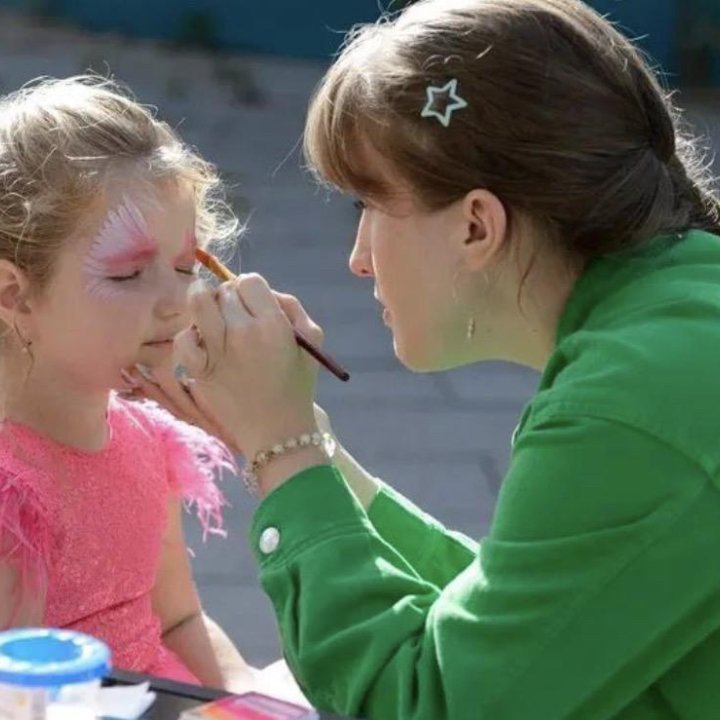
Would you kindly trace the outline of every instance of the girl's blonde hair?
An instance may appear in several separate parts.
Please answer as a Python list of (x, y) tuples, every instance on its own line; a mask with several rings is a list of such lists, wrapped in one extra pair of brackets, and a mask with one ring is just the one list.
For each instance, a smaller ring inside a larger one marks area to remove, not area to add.
[(238, 228), (236, 219), (221, 199), (221, 182), (216, 169), (185, 144), (167, 124), (156, 119), (151, 111), (136, 101), (113, 81), (95, 76), (80, 76), (64, 79), (40, 79), (0, 100), (0, 258), (11, 261), (26, 273), (34, 288), (43, 289), (51, 277), (56, 255), (66, 241), (78, 233), (88, 212), (102, 197), (109, 181), (124, 170), (141, 180), (153, 182), (187, 181), (194, 190), (196, 201), (196, 231), (200, 245), (232, 237)]
[[(579, 0), (421, 0), (393, 19), (357, 28), (320, 85), (310, 107), (305, 136), (305, 154), (319, 178), (365, 197), (383, 199), (394, 192), (385, 177), (363, 159), (363, 143), (369, 143), (430, 210), (449, 205), (474, 188), (487, 188), (501, 199), (512, 217), (515, 211), (534, 221), (572, 257), (584, 260), (632, 246), (657, 234), (697, 227), (719, 232), (718, 205), (709, 185), (711, 180), (688, 137), (678, 130), (678, 115), (637, 49), (605, 19)], [(443, 87), (453, 79), (466, 107), (455, 111), (446, 127), (435, 117), (422, 117), (429, 87)]]

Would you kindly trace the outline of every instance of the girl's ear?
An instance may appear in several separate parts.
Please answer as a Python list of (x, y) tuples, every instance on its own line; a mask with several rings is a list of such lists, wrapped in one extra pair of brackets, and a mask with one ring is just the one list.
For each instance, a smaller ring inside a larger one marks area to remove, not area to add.
[(29, 282), (24, 272), (13, 263), (5, 259), (0, 259), (0, 318), (8, 327), (13, 327), (19, 315), (29, 315), (30, 307), (26, 300), (29, 288)]

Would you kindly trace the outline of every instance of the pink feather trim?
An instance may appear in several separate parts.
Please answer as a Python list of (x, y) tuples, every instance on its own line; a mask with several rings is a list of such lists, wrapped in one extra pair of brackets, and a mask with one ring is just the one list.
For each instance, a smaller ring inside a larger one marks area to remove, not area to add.
[(195, 505), (197, 515), (203, 529), (203, 540), (210, 534), (225, 535), (221, 508), (227, 504), (215, 481), (217, 475), (225, 469), (237, 474), (237, 466), (231, 453), (224, 443), (195, 426), (179, 420), (152, 401), (142, 401), (141, 406), (144, 414), (148, 416), (160, 435), (165, 451), (171, 489), (180, 493), (188, 509)]
[(20, 581), (14, 591), (12, 615), (10, 619), (11, 625), (19, 610), (35, 603), (42, 607), (42, 601), (47, 585), (47, 573), (53, 542), (53, 537), (48, 512), (41, 502), (31, 485), (22, 476), (1, 472), (0, 477), (0, 560), (17, 569)]

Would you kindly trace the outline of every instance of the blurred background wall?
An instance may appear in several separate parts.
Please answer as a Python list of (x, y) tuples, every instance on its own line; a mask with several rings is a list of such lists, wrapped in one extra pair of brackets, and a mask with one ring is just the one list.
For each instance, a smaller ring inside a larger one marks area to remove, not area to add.
[[(327, 58), (338, 48), (344, 31), (354, 23), (373, 20), (379, 15), (380, 7), (396, 8), (405, 2), (386, 0), (276, 0), (260, 3), (254, 0), (122, 0), (0, 0), (0, 5), (73, 22), (85, 29), (96, 31), (110, 31), (215, 49), (309, 58)], [(590, 0), (592, 5), (615, 20), (631, 37), (640, 38), (640, 44), (669, 75), (672, 84), (699, 87), (720, 86), (720, 0)]]

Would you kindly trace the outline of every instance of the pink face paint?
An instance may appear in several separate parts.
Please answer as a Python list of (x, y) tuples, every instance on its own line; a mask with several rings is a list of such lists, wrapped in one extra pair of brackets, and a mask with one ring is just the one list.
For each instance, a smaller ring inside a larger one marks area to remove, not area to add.
[(182, 248), (180, 252), (173, 260), (174, 266), (193, 266), (195, 262), (195, 250), (197, 243), (194, 233), (190, 231), (186, 231)]
[(117, 296), (122, 290), (123, 283), (110, 279), (114, 277), (130, 276), (157, 255), (158, 249), (157, 243), (149, 234), (147, 223), (137, 206), (128, 199), (124, 199), (123, 203), (109, 212), (103, 225), (90, 247), (84, 263), (84, 268), (87, 279), (87, 289), (90, 294), (105, 299)]

